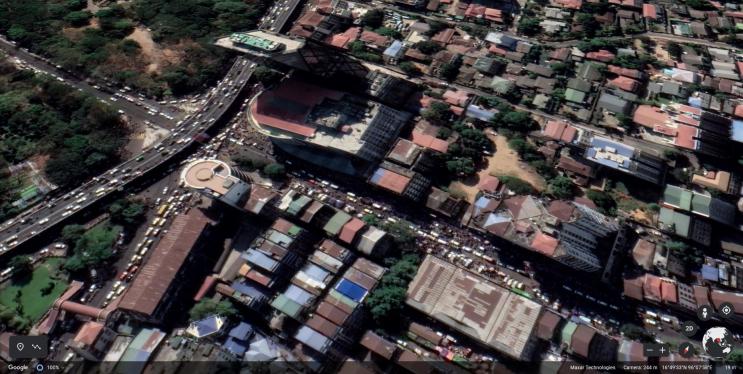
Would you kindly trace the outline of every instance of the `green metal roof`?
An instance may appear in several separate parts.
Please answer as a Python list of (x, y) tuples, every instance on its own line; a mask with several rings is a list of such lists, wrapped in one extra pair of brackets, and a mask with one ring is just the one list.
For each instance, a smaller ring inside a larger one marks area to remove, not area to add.
[(682, 213), (677, 212), (667, 208), (661, 208), (659, 219), (660, 223), (667, 227), (666, 229), (674, 232), (678, 235), (684, 237), (688, 237), (691, 220), (690, 216)]
[(345, 224), (353, 218), (348, 214), (342, 211), (338, 211), (326, 224), (322, 229), (331, 235), (337, 235)]
[(299, 226), (295, 225), (291, 225), (293, 226), (288, 230), (288, 234), (293, 237), (295, 237), (299, 234), (300, 234), (302, 230)]
[(571, 88), (568, 88), (565, 92), (564, 96), (566, 100), (576, 103), (583, 103), (585, 99), (585, 93)]
[(302, 308), (302, 306), (293, 300), (289, 299), (283, 294), (278, 295), (271, 304), (272, 307), (289, 316), (296, 319), (298, 316)]
[(301, 195), (299, 198), (291, 202), (287, 210), (287, 213), (292, 215), (296, 215), (308, 204), (313, 200), (309, 197), (305, 195)]
[(710, 205), (712, 201), (712, 197), (695, 193), (693, 193), (691, 204), (691, 208), (692, 212), (706, 216), (710, 216)]
[(340, 293), (334, 289), (331, 289), (329, 292), (330, 295), (334, 297), (334, 298), (351, 307), (351, 308), (355, 308), (359, 304)]
[(275, 42), (258, 36), (241, 33), (234, 33), (230, 36), (231, 42), (242, 44), (254, 48), (266, 51), (273, 51), (279, 48), (280, 43)]
[(572, 337), (574, 333), (577, 328), (577, 324), (571, 321), (568, 321), (562, 330), (561, 335), (561, 343), (570, 346), (572, 339)]
[(664, 194), (664, 202), (669, 205), (676, 207), (683, 210), (690, 210), (691, 206), (692, 192), (677, 186), (671, 185), (667, 185)]

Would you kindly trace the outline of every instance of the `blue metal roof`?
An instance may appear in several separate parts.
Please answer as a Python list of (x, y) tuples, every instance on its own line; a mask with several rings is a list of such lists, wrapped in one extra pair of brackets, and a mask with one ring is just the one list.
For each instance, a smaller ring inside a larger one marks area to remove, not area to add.
[(338, 283), (335, 288), (338, 292), (352, 300), (356, 302), (361, 302), (367, 294), (368, 290), (357, 284), (347, 279), (343, 278)]
[(743, 121), (739, 120), (734, 120), (732, 123), (732, 137), (731, 135), (732, 140), (739, 142), (743, 142)]
[(398, 57), (403, 47), (403, 43), (397, 40), (394, 40), (390, 46), (382, 53), (386, 56), (387, 56), (395, 58)]
[(253, 327), (249, 324), (245, 322), (242, 322), (230, 330), (229, 336), (241, 340), (247, 340), (253, 333)]
[(488, 121), (492, 119), (498, 111), (496, 110), (489, 110), (482, 107), (475, 105), (471, 104), (467, 106), (467, 110), (465, 114), (467, 117), (474, 118), (478, 119), (482, 121)]
[(193, 335), (197, 337), (204, 337), (215, 333), (221, 330), (224, 321), (220, 316), (212, 315), (201, 320), (193, 322), (189, 328)]
[(291, 284), (284, 293), (285, 296), (301, 305), (306, 305), (313, 297), (313, 295), (301, 288), (293, 284)]
[(241, 343), (241, 342), (230, 337), (226, 341), (223, 346), (228, 350), (234, 354), (238, 356), (243, 356), (243, 355), (247, 349), (247, 347)]
[(701, 272), (704, 280), (710, 280), (716, 282), (719, 280), (718, 275), (719, 277), (718, 269), (715, 267), (709, 266), (711, 265), (704, 264), (702, 267)]

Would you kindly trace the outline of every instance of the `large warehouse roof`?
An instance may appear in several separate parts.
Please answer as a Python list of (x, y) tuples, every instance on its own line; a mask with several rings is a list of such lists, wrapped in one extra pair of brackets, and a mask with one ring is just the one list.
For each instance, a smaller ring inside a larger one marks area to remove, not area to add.
[(407, 297), (407, 304), (461, 332), (516, 359), (528, 360), (534, 347), (535, 330), (541, 309), (539, 304), (509, 291), (476, 274), (433, 256), (427, 256), (421, 265), (416, 276), (408, 288)]

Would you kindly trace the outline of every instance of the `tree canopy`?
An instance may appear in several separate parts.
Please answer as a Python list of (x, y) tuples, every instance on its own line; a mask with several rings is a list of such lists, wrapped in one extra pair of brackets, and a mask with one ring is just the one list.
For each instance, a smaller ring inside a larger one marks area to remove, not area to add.
[(200, 320), (211, 315), (217, 315), (229, 319), (236, 317), (238, 313), (233, 304), (228, 300), (222, 300), (218, 302), (213, 299), (203, 299), (193, 306), (189, 312), (190, 321), (195, 321)]
[(576, 192), (575, 187), (571, 179), (567, 177), (563, 176), (556, 176), (555, 178), (551, 179), (548, 185), (548, 192), (554, 196), (559, 199), (569, 199), (573, 197)]

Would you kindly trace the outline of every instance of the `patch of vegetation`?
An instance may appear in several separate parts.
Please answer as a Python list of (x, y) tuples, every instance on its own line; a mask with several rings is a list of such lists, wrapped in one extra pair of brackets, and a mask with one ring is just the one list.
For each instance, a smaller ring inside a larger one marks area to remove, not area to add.
[(669, 251), (686, 265), (689, 270), (694, 270), (699, 268), (704, 263), (704, 255), (703, 251), (695, 247), (689, 245), (683, 242), (669, 240), (662, 245), (669, 250)]
[(554, 196), (559, 199), (570, 199), (575, 196), (576, 192), (576, 188), (570, 178), (563, 176), (557, 176), (549, 181), (548, 186), (548, 193)]
[(101, 223), (84, 233), (76, 240), (72, 251), (73, 255), (67, 258), (64, 268), (72, 273), (79, 272), (85, 269), (92, 269), (102, 265), (113, 257), (113, 253), (112, 249), (118, 235), (121, 230), (121, 226), (112, 226), (107, 223)]
[(31, 273), (19, 279), (13, 279), (10, 284), (0, 289), (0, 325), (18, 333), (25, 333), (33, 322), (37, 321), (48, 309), (56, 298), (60, 296), (66, 287), (66, 282), (57, 279), (55, 274), (61, 262), (61, 259), (47, 259), (36, 267)]
[(419, 76), (423, 73), (414, 64), (408, 61), (403, 61), (398, 64), (398, 67), (406, 74), (410, 76), (415, 77)]
[(384, 10), (380, 9), (371, 9), (364, 14), (361, 19), (361, 26), (368, 27), (372, 29), (377, 29), (381, 27), (383, 23), (384, 19)]
[[(229, 54), (226, 50), (212, 45), (214, 38), (238, 31), (254, 29), (268, 5), (267, 1), (260, 0), (248, 3), (235, 0), (138, 0), (130, 3), (110, 5), (92, 15), (82, 9), (80, 1), (32, 0), (9, 2), (0, 13), (0, 31), (23, 46), (49, 58), (68, 69), (84, 76), (107, 77), (122, 85), (127, 85), (153, 96), (159, 97), (170, 94), (183, 94), (201, 88), (220, 77), (222, 68), (226, 66)], [(161, 71), (148, 71), (147, 58), (136, 43), (123, 39), (133, 31), (135, 23), (141, 23), (152, 28), (153, 38), (165, 48), (181, 53), (188, 57), (176, 64), (167, 64), (161, 67)], [(64, 28), (70, 26), (78, 29), (63, 33)], [(90, 25), (91, 15), (97, 19), (96, 25)]]
[(133, 199), (122, 198), (116, 201), (109, 206), (109, 210), (110, 218), (112, 223), (130, 227), (136, 226), (142, 223), (144, 219), (144, 215), (147, 209), (147, 206), (138, 201)]
[(516, 194), (521, 195), (528, 195), (536, 193), (536, 189), (529, 183), (517, 177), (504, 175), (502, 176), (497, 176), (500, 181), (505, 184), (507, 188)]
[(590, 199), (596, 206), (600, 212), (606, 215), (611, 216), (615, 216), (616, 214), (617, 203), (614, 199), (609, 193), (602, 191), (588, 190), (586, 193), (586, 197)]
[[(75, 184), (101, 172), (119, 161), (119, 150), (124, 144), (129, 131), (114, 109), (93, 97), (74, 90), (45, 76), (25, 70), (18, 70), (3, 58), (0, 62), (0, 169), (23, 162), (35, 155), (51, 155), (44, 170), (48, 178), (57, 185), (64, 186)], [(9, 204), (20, 198), (18, 189), (24, 185), (16, 176), (4, 174), (0, 179), (0, 221), (19, 212)]]
[(418, 50), (427, 55), (432, 55), (444, 48), (438, 43), (426, 40), (427, 41), (421, 41), (413, 45), (414, 48)]
[(404, 309), (407, 287), (410, 282), (414, 278), (421, 260), (417, 255), (412, 254), (408, 254), (397, 260), (396, 260), (389, 270), (382, 278), (379, 285), (368, 297), (365, 302), (370, 311), (372, 318), (378, 326), (390, 333), (395, 333), (399, 331), (403, 324), (404, 319), (400, 317)]
[(286, 169), (284, 165), (279, 163), (272, 163), (265, 166), (262, 171), (267, 176), (272, 179), (280, 179), (286, 176)]
[(353, 42), (349, 43), (349, 49), (352, 55), (357, 58), (371, 62), (376, 63), (382, 63), (382, 57), (378, 54), (367, 50), (365, 44), (361, 41), (358, 40)]
[(193, 306), (189, 312), (189, 317), (191, 321), (197, 321), (212, 315), (217, 315), (229, 319), (234, 319), (239, 313), (230, 300), (222, 300), (218, 302), (213, 299), (203, 299)]
[(529, 17), (522, 17), (520, 20), (517, 28), (520, 33), (529, 36), (533, 36), (538, 34), (543, 30), (540, 24), (541, 20), (537, 18)]

